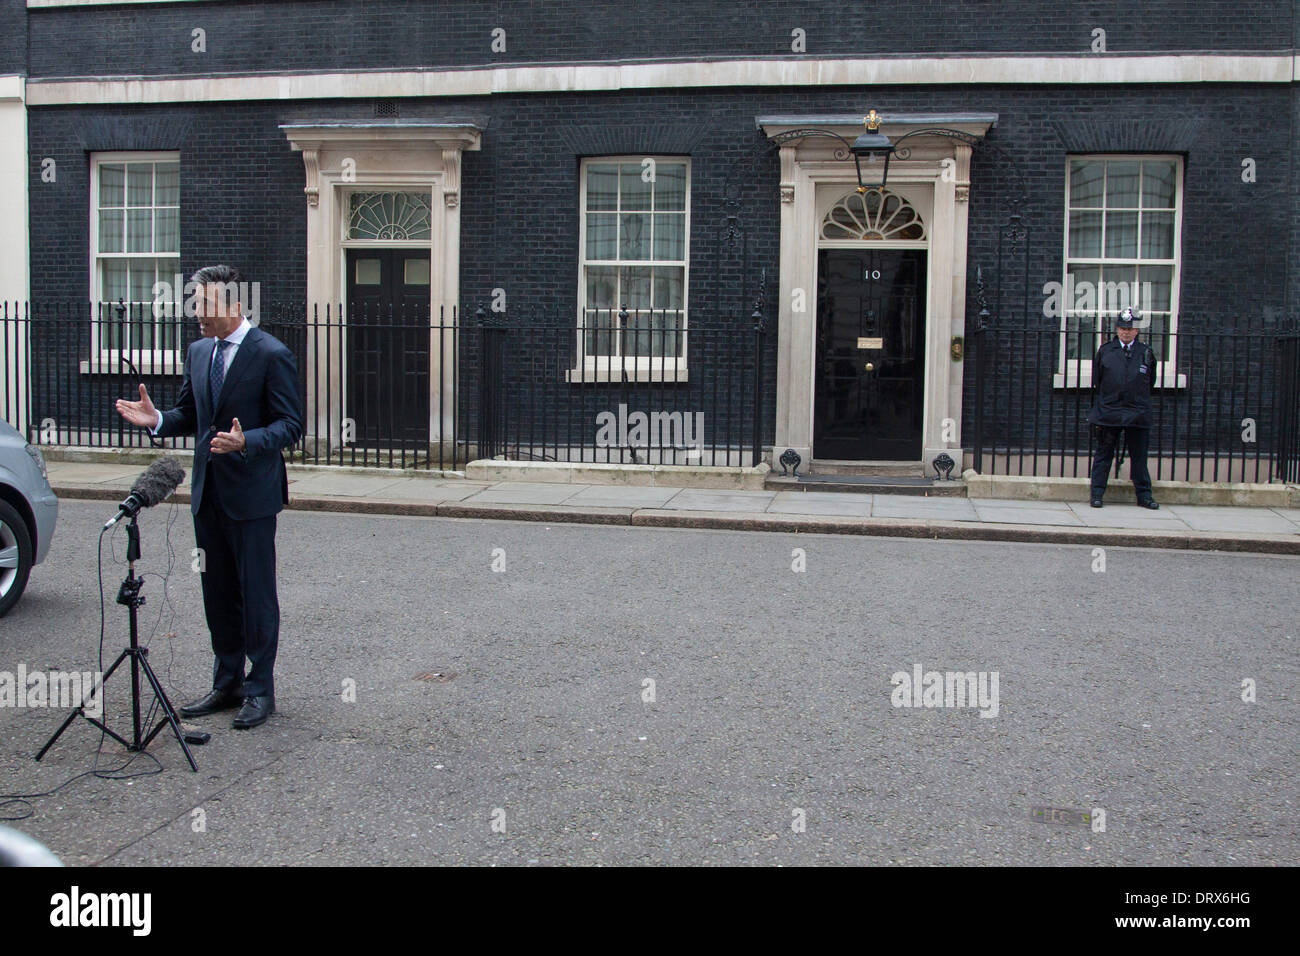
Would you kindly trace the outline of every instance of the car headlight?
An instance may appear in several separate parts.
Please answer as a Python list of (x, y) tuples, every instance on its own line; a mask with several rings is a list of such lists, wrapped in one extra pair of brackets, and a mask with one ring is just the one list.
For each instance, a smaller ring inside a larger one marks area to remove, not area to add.
[(28, 454), (33, 460), (41, 474), (43, 479), (48, 481), (48, 474), (45, 460), (39, 449), (31, 444), (26, 444), (25, 449)]

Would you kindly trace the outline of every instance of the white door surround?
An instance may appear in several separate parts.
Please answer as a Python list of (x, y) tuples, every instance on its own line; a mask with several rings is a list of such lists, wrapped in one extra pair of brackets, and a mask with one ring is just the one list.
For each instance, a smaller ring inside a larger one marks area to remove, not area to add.
[[(820, 227), (825, 213), (838, 198), (857, 186), (856, 168), (841, 144), (825, 136), (811, 136), (780, 145), (780, 240), (777, 385), (775, 443), (767, 459), (772, 463), (787, 448), (793, 448), (807, 464), (811, 462), (816, 353), (817, 251), (826, 246), (854, 247), (867, 243), (877, 248), (927, 248), (926, 359), (922, 443), (925, 468), (943, 450), (954, 458), (958, 475), (963, 467), (960, 436), (962, 364), (952, 359), (952, 339), (964, 334), (967, 256), (967, 207), (971, 146), (943, 135), (920, 135), (908, 140), (909, 157), (891, 160), (886, 189), (908, 199), (922, 215), (927, 235), (924, 241), (893, 242), (870, 239), (853, 242), (820, 240)], [(907, 132), (932, 128), (954, 129), (981, 139), (996, 122), (997, 114), (882, 114), (881, 132), (894, 140)], [(852, 142), (863, 130), (864, 111), (859, 115), (761, 116), (755, 121), (769, 138), (792, 130), (813, 128), (833, 132)], [(871, 167), (864, 166), (864, 178), (871, 176)]]
[[(430, 248), (430, 317), (451, 327), (459, 297), (460, 191), (462, 151), (480, 149), (483, 126), (473, 122), (388, 121), (281, 125), (293, 150), (303, 152), (307, 222), (307, 308), (319, 306), (322, 324), (327, 303), (334, 309), (345, 300), (348, 196), (356, 190), (418, 190), (431, 196), (431, 241), (414, 245)], [(450, 372), (455, 362), (454, 338), (448, 329), (430, 343), (430, 384), (442, 394), (430, 394), (430, 442), (452, 437), (455, 402), (451, 384), (458, 377)], [(337, 358), (326, 383), (308, 375), (307, 434), (333, 447), (341, 440), (343, 371)], [(308, 339), (308, 362), (317, 354), (343, 357), (343, 327), (338, 330), (319, 328)], [(328, 409), (314, 394), (317, 387), (330, 396)]]

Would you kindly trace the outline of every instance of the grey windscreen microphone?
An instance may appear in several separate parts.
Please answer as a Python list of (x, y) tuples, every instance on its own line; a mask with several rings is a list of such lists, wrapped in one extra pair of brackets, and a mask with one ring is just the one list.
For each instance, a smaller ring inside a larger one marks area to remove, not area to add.
[(169, 457), (163, 457), (152, 462), (143, 473), (139, 475), (133, 484), (127, 498), (119, 504), (119, 512), (105, 524), (105, 530), (126, 517), (134, 517), (142, 508), (151, 507), (162, 502), (175, 490), (184, 479), (185, 473), (176, 459)]

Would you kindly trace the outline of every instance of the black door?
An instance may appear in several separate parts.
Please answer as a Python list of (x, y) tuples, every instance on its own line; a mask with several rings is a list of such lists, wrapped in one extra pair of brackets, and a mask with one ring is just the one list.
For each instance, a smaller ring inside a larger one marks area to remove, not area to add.
[(844, 460), (918, 461), (921, 457), (924, 385), (926, 252), (922, 250), (870, 250), (826, 249), (819, 252), (816, 374), (813, 447), (813, 458)]
[(377, 249), (373, 250), (351, 249), (347, 251), (348, 332), (347, 337), (347, 415), (355, 424), (355, 442), (366, 447), (427, 447), (429, 440), (430, 284), (430, 253), (426, 250)]

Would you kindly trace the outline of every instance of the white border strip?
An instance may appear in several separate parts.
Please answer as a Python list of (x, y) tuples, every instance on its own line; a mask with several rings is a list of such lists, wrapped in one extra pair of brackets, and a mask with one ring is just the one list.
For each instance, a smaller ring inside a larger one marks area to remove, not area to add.
[(212, 0), (27, 0), (28, 9), (39, 8), (95, 6), (117, 6), (147, 3), (204, 2), (212, 2)]
[(520, 66), (436, 70), (145, 77), (29, 79), (26, 98), (31, 106), (347, 98), (479, 96), (493, 94), (755, 86), (780, 87), (862, 85), (1235, 83), (1291, 83), (1300, 60), (1296, 55), (1082, 55), (1074, 56), (1018, 56), (792, 60), (775, 59)]

